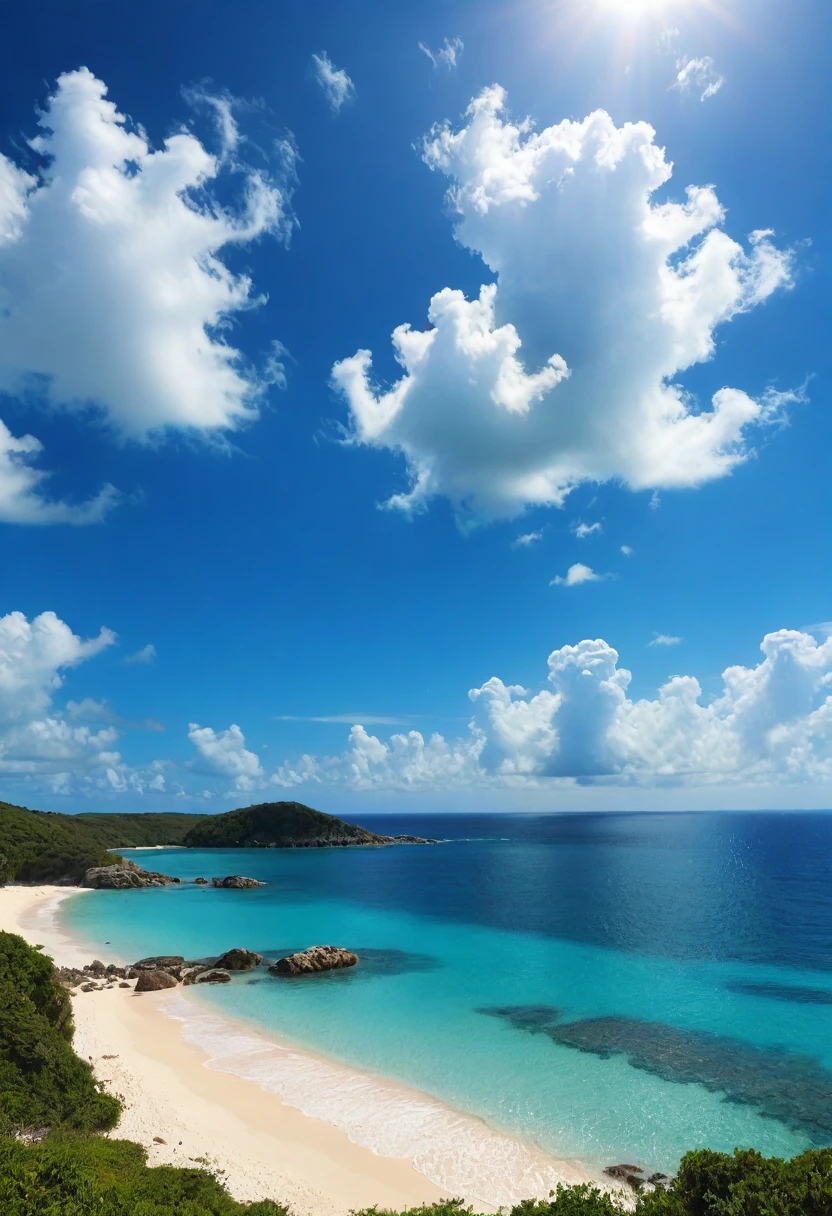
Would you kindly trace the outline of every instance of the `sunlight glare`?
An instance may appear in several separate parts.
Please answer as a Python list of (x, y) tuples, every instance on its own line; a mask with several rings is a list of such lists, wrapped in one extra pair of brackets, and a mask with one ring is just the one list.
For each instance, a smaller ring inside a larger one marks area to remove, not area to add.
[(614, 12), (623, 16), (641, 17), (660, 13), (669, 6), (670, 0), (596, 0), (597, 6), (603, 10)]

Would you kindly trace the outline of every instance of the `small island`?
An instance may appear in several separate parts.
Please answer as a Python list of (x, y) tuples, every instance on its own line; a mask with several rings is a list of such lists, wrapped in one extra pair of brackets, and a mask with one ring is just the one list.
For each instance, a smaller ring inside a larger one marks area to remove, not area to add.
[(159, 882), (142, 881), (136, 876), (145, 873), (122, 859), (118, 850), (142, 847), (178, 847), (202, 849), (375, 847), (433, 844), (437, 841), (406, 835), (393, 837), (379, 834), (296, 802), (279, 800), (211, 815), (179, 813), (128, 813), (88, 812), (76, 815), (34, 810), (0, 801), (0, 885), (10, 882), (51, 882), (65, 885), (82, 883), (89, 872), (118, 866), (124, 880), (118, 884), (97, 880), (86, 885), (129, 886), (165, 885), (165, 875), (150, 875)]

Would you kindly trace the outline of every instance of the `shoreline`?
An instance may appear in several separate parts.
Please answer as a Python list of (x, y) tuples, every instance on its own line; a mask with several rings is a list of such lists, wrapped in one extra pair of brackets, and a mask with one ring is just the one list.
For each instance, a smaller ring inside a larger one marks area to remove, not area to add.
[[(224, 1181), (233, 1197), (248, 1201), (269, 1197), (288, 1204), (298, 1216), (338, 1216), (368, 1206), (399, 1208), (439, 1202), (454, 1194), (486, 1211), (530, 1197), (545, 1197), (558, 1182), (606, 1184), (577, 1162), (556, 1160), (539, 1148), (415, 1090), (290, 1045), (243, 1022), (218, 1015), (180, 988), (139, 997), (129, 988), (73, 996), (76, 1052), (92, 1062), (96, 1075), (110, 1091), (125, 1097), (125, 1113), (113, 1135), (139, 1141), (147, 1148), (149, 1165), (206, 1163)], [(91, 952), (59, 925), (58, 912), (63, 900), (85, 889), (44, 885), (0, 888), (0, 927), (39, 944), (60, 966), (89, 963)]]

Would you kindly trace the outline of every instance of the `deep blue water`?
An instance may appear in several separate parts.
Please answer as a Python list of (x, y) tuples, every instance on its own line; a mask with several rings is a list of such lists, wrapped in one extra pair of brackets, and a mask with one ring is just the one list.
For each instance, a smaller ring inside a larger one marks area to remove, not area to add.
[(349, 946), (363, 956), (358, 970), (305, 981), (242, 978), (221, 989), (199, 990), (200, 1001), (328, 1056), (407, 1083), (507, 1131), (523, 1134), (557, 1156), (578, 1156), (596, 1165), (624, 1159), (671, 1169), (687, 1147), (749, 1145), (787, 1155), (811, 1144), (832, 1143), (832, 814), (702, 814), (367, 816), (359, 820), (375, 830), (442, 837), (441, 845), (423, 848), (136, 852), (136, 860), (184, 878), (236, 872), (266, 879), (270, 886), (247, 893), (184, 888), (88, 895), (66, 904), (67, 925), (101, 949), (129, 957), (164, 951), (198, 956), (241, 944), (272, 957), (322, 940)]

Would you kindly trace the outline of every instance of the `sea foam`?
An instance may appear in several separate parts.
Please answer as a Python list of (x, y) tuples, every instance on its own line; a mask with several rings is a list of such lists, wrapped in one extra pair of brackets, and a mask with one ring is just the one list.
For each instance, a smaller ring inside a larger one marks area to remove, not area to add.
[(412, 1159), (415, 1168), (447, 1193), (493, 1207), (511, 1205), (526, 1197), (545, 1197), (560, 1184), (585, 1180), (588, 1172), (576, 1163), (556, 1160), (533, 1144), (498, 1131), (476, 1117), (461, 1113), (436, 1099), (380, 1077), (286, 1046), (255, 1030), (205, 1010), (196, 1000), (178, 991), (163, 995), (158, 1007), (182, 1024), (184, 1038), (207, 1055), (206, 1067), (255, 1082), (266, 1092), (277, 1094), (285, 1104), (340, 1128), (352, 1141), (384, 1157)]

